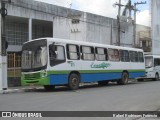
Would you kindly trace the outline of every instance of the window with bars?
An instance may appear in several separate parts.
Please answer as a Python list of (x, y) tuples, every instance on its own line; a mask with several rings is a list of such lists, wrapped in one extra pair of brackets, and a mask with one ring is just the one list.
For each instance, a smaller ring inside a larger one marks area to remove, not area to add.
[(81, 46), (82, 59), (85, 60), (90, 60), (88, 61), (95, 60), (94, 49), (94, 47), (88, 46)]
[(95, 48), (96, 56), (96, 60), (101, 61), (107, 61), (108, 60), (107, 49), (105, 48)]
[(80, 56), (79, 50), (79, 46), (78, 45), (68, 44), (67, 47), (67, 58), (73, 60), (79, 60), (80, 59), (79, 55)]
[(131, 62), (138, 62), (138, 53), (135, 51), (130, 51), (129, 54)]
[(129, 62), (130, 61), (129, 56), (129, 52), (126, 50), (120, 50), (120, 58), (122, 62)]

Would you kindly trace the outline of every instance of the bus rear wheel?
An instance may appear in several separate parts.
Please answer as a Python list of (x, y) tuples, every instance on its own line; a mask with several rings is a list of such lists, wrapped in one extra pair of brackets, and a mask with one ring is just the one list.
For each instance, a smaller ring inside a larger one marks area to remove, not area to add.
[(128, 84), (129, 76), (127, 72), (123, 72), (120, 80), (116, 82), (121, 85), (125, 85)]
[(78, 75), (74, 73), (72, 73), (69, 77), (68, 85), (69, 89), (73, 90), (77, 90), (79, 87), (79, 85), (80, 79)]
[(44, 89), (47, 91), (53, 91), (55, 88), (55, 86), (53, 85), (44, 85)]
[(157, 72), (155, 75), (154, 81), (158, 81), (159, 79), (159, 74)]

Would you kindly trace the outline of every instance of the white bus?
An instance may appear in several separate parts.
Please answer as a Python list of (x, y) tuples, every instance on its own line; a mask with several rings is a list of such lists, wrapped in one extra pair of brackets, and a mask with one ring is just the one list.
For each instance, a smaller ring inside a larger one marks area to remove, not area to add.
[(42, 85), (47, 90), (52, 90), (55, 86), (60, 85), (67, 85), (70, 89), (74, 90), (79, 88), (79, 83), (92, 82), (97, 82), (101, 85), (106, 85), (110, 81), (117, 81), (118, 84), (123, 84), (123, 85), (128, 83), (129, 78), (135, 78), (140, 77), (145, 75), (145, 65), (144, 61), (143, 50), (139, 49), (124, 47), (116, 46), (101, 44), (71, 40), (67, 40), (55, 38), (42, 38), (34, 40), (24, 43), (22, 49), (22, 77), (21, 79), (22, 85)]
[[(156, 81), (159, 80), (160, 70), (160, 56), (156, 55), (145, 55), (145, 60), (146, 74), (144, 78), (147, 78), (152, 79)], [(142, 81), (143, 81), (143, 79), (139, 80)]]

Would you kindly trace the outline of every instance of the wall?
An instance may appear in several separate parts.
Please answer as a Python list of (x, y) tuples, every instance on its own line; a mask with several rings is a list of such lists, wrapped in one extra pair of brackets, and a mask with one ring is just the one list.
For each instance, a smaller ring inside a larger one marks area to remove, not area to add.
[[(48, 4), (30, 0), (24, 1), (26, 0), (12, 0), (12, 1), (11, 5), (7, 4), (8, 14), (10, 16), (16, 16), (20, 18), (26, 19), (28, 25), (29, 18), (32, 18), (34, 22), (34, 20), (44, 21), (45, 26), (47, 21), (52, 23), (53, 21), (53, 25), (49, 24), (48, 30), (51, 31), (53, 35), (49, 35), (54, 37), (60, 38), (77, 40), (84, 41), (100, 43), (105, 44), (111, 44), (116, 45), (117, 43), (117, 23), (116, 19), (114, 19), (106, 17), (83, 12), (66, 8)], [(131, 23), (123, 22), (121, 20), (121, 46), (128, 46), (132, 47), (133, 39), (133, 27)], [(73, 24), (71, 20), (78, 19), (80, 23)], [(52, 25), (53, 27), (53, 31), (49, 30)], [(138, 44), (138, 37), (136, 43)], [(33, 32), (35, 31), (34, 29)]]
[(160, 54), (160, 6), (159, 8), (160, 4), (160, 0), (151, 0), (152, 4), (151, 3), (152, 7), (151, 5), (152, 10), (151, 8), (152, 16), (152, 53), (155, 54)]

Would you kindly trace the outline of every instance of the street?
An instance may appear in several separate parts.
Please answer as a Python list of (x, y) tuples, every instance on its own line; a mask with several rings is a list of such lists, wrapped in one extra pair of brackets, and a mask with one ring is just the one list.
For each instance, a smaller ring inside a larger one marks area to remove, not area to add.
[(35, 92), (9, 93), (11, 94), (0, 94), (0, 111), (152, 111), (159, 110), (160, 108), (160, 93), (159, 95), (160, 87), (160, 81), (146, 81), (144, 82), (134, 82), (130, 83), (127, 85), (117, 85), (113, 83), (112, 83), (107, 86), (99, 86), (95, 84), (93, 85), (89, 85), (81, 87), (79, 90), (75, 91), (71, 91), (66, 88), (58, 88), (54, 91), (50, 92), (47, 92), (43, 89), (36, 90)]
[[(54, 90), (56, 91), (48, 92), (43, 89), (38, 89), (33, 91), (14, 93), (4, 94), (0, 94), (0, 111), (159, 111), (160, 109), (160, 93), (159, 95), (160, 87), (160, 81), (151, 81), (139, 82), (133, 81), (127, 85), (118, 85), (114, 83), (111, 83), (107, 86), (98, 86), (97, 84), (89, 85), (85, 85), (81, 87), (80, 88), (80, 89), (75, 91), (71, 91), (64, 87), (59, 87)], [(76, 120), (74, 119), (83, 120), (94, 120), (92, 119), (98, 120), (96, 119), (101, 120), (101, 119), (106, 120), (125, 120), (123, 119), (130, 120), (138, 120), (134, 118), (100, 118), (94, 117), (78, 118), (72, 117), (74, 118), (63, 118), (57, 117), (53, 120)], [(159, 118), (139, 118), (140, 120), (147, 119), (152, 120), (157, 119)], [(16, 120), (20, 118), (18, 118), (11, 118)], [(34, 120), (36, 120), (33, 118), (29, 118)], [(53, 119), (54, 118), (47, 118), (49, 119)]]

